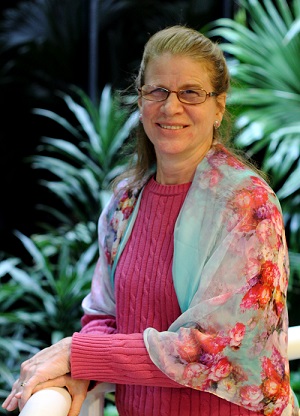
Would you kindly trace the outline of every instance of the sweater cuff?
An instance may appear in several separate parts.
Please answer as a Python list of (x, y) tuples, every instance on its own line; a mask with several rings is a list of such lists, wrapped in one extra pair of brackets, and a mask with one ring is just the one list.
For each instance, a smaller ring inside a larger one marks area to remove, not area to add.
[(71, 359), (71, 373), (73, 378), (80, 379), (96, 380), (102, 382), (121, 384), (133, 384), (154, 386), (175, 387), (182, 387), (164, 374), (151, 360), (144, 343), (142, 334), (118, 334), (102, 335), (75, 333), (72, 338)]

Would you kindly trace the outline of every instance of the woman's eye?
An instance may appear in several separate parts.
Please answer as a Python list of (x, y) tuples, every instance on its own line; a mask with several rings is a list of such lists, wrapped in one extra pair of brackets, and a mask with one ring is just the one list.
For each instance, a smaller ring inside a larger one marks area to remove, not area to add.
[(162, 94), (163, 92), (163, 95), (166, 91), (164, 89), (160, 88), (157, 88), (151, 91), (152, 94)]
[(182, 93), (185, 95), (199, 95), (197, 91), (193, 90), (184, 90)]

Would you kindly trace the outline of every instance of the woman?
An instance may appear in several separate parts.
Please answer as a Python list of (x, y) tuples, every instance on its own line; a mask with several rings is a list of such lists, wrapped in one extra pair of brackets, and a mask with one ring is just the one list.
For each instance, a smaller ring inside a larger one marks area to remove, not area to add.
[(140, 123), (135, 163), (125, 179), (117, 184), (112, 199), (102, 214), (99, 223), (99, 238), (100, 254), (93, 279), (91, 292), (83, 302), (84, 312), (82, 331), (41, 352), (23, 364), (20, 376), (3, 406), (9, 410), (23, 405), (33, 392), (50, 385), (67, 386), (73, 397), (72, 416), (77, 414), (91, 380), (116, 383), (116, 402), (120, 416), (193, 415), (291, 415), (296, 411), (289, 383), (289, 368), (287, 356), (287, 318), (286, 295), (288, 283), (288, 257), (280, 208), (274, 193), (259, 175), (249, 168), (223, 146), (218, 129), (224, 116), (229, 77), (224, 57), (218, 47), (198, 32), (184, 27), (176, 26), (158, 32), (147, 43), (136, 83), (139, 95)]

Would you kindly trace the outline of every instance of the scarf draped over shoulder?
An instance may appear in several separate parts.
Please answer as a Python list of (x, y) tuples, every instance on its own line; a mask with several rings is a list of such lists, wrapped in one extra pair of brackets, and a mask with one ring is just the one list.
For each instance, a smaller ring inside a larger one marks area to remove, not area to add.
[[(288, 283), (288, 254), (280, 205), (273, 191), (262, 178), (242, 164), (221, 145), (216, 145), (207, 154), (198, 166), (194, 178), (175, 225), (174, 238), (173, 280), (182, 314), (166, 331), (159, 332), (153, 328), (147, 328), (144, 332), (144, 341), (152, 361), (169, 377), (184, 386), (212, 393), (233, 403), (266, 415), (292, 415), (294, 406), (289, 379), (289, 367), (287, 355), (287, 340), (288, 322), (286, 298)], [(99, 220), (99, 246), (100, 254), (92, 284), (92, 291), (82, 303), (86, 314), (115, 314), (114, 273), (118, 259), (132, 230), (139, 206), (143, 185), (134, 191), (120, 191), (115, 193)]]

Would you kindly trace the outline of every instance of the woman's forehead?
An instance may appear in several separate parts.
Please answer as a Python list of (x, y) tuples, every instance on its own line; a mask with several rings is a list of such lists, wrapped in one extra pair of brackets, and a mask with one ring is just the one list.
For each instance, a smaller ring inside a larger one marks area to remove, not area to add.
[(168, 81), (183, 84), (180, 86), (202, 86), (206, 84), (210, 84), (210, 74), (205, 62), (197, 60), (193, 57), (182, 55), (173, 55), (168, 53), (164, 53), (149, 60), (147, 67), (145, 69), (145, 83), (164, 82)]

